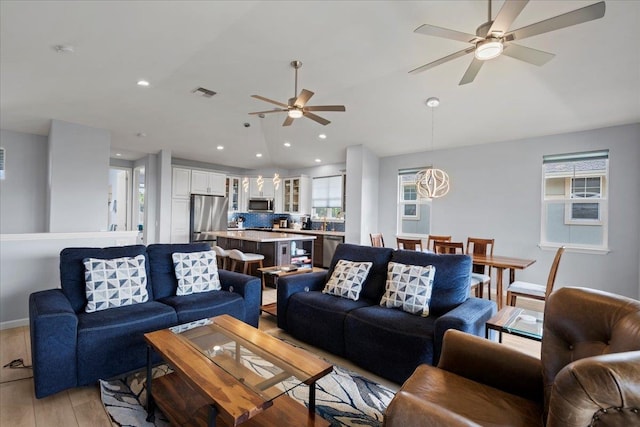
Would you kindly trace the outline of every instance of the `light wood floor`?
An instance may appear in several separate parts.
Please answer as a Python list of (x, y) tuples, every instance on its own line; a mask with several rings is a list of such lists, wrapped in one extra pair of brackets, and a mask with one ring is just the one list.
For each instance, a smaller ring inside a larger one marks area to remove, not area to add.
[[(112, 426), (102, 405), (98, 386), (82, 387), (61, 392), (43, 399), (35, 399), (31, 369), (16, 369), (2, 368), (0, 375), (0, 426), (23, 427), (91, 427)], [(22, 358), (25, 365), (31, 365), (31, 359), (28, 327), (20, 327), (0, 331), (0, 363), (3, 365), (17, 358)], [(540, 356), (540, 343), (530, 340), (503, 334), (503, 344), (536, 357)], [(322, 356), (328, 357), (337, 364), (364, 374), (368, 377), (397, 391), (398, 385), (367, 373), (349, 362), (320, 351), (316, 352)], [(261, 317), (259, 325), (261, 330), (270, 330), (277, 329), (275, 318), (266, 314)], [(541, 310), (541, 306), (536, 303), (528, 304), (523, 301), (521, 306)], [(268, 302), (274, 298), (274, 292), (266, 291), (263, 302)], [(287, 337), (283, 332), (276, 334)]]

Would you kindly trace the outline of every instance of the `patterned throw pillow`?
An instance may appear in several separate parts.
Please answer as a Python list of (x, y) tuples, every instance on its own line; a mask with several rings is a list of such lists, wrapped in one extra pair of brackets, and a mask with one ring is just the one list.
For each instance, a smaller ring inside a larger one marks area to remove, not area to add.
[(362, 285), (366, 279), (373, 262), (355, 262), (343, 260), (338, 260), (331, 277), (323, 289), (323, 293), (330, 294), (350, 299), (357, 301), (362, 288)]
[(406, 312), (419, 315), (424, 317), (428, 316), (435, 272), (435, 266), (418, 266), (389, 262), (385, 293), (382, 298), (380, 304), (383, 307), (394, 308), (399, 308)]
[(88, 302), (85, 309), (88, 313), (112, 308), (141, 303), (148, 301), (147, 282), (144, 254), (133, 257), (127, 257), (111, 259), (105, 259), (87, 258), (83, 260), (85, 267), (86, 296)]
[(213, 250), (208, 251), (185, 253), (173, 253), (172, 256), (174, 264), (176, 277), (178, 281), (177, 295), (188, 295), (194, 293), (206, 292), (221, 289), (215, 253)]

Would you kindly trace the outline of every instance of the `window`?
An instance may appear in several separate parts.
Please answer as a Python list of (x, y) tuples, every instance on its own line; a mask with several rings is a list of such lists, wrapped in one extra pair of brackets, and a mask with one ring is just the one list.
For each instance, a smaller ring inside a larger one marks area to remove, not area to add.
[(607, 194), (608, 172), (608, 150), (600, 151), (543, 156), (543, 204), (541, 235), (541, 245), (557, 246), (561, 244), (577, 248), (606, 250), (608, 245), (608, 226), (607, 219), (608, 199)]
[(398, 235), (407, 236), (424, 236), (429, 234), (430, 226), (430, 219), (431, 201), (422, 199), (418, 196), (415, 178), (418, 169), (412, 169), (408, 170), (400, 170), (398, 176), (398, 206), (397, 231)]
[(330, 220), (335, 219), (343, 219), (343, 175), (313, 178), (312, 187), (312, 217), (317, 219), (321, 218)]

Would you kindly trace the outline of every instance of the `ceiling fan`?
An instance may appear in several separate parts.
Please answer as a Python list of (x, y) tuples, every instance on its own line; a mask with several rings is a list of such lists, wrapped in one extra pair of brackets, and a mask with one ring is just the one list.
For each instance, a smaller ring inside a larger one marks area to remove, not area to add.
[(491, 0), (488, 0), (488, 21), (477, 27), (475, 35), (470, 34), (426, 24), (420, 26), (413, 32), (470, 43), (472, 46), (411, 70), (409, 73), (418, 73), (470, 53), (474, 51), (474, 58), (460, 81), (459, 85), (464, 85), (473, 81), (485, 61), (497, 57), (502, 54), (539, 66), (543, 65), (553, 58), (554, 54), (523, 46), (512, 42), (597, 19), (602, 18), (605, 13), (605, 2), (603, 1), (514, 30), (508, 31), (510, 26), (527, 4), (529, 0), (505, 0), (504, 4), (494, 20), (492, 20), (491, 5)]
[(257, 95), (250, 95), (252, 97), (278, 106), (282, 108), (248, 113), (251, 115), (260, 115), (277, 112), (287, 112), (287, 116), (282, 126), (289, 126), (293, 123), (294, 119), (299, 118), (303, 116), (313, 120), (323, 125), (327, 125), (331, 122), (313, 113), (313, 111), (346, 111), (345, 107), (341, 105), (309, 106), (306, 105), (309, 100), (315, 93), (305, 89), (303, 89), (297, 97), (298, 75), (298, 69), (302, 67), (302, 62), (295, 60), (289, 64), (295, 69), (295, 82), (294, 97), (289, 99), (286, 104)]

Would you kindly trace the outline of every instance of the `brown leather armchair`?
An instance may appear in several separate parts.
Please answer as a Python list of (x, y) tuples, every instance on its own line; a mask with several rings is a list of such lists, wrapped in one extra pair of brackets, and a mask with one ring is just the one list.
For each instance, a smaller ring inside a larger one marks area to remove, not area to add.
[(561, 288), (550, 295), (546, 303), (541, 359), (537, 359), (494, 342), (454, 330), (447, 330), (438, 367), (421, 365), (404, 384), (386, 410), (384, 423), (385, 427), (438, 426), (547, 426), (553, 427), (594, 426), (625, 426), (640, 425), (640, 301), (586, 288)]

